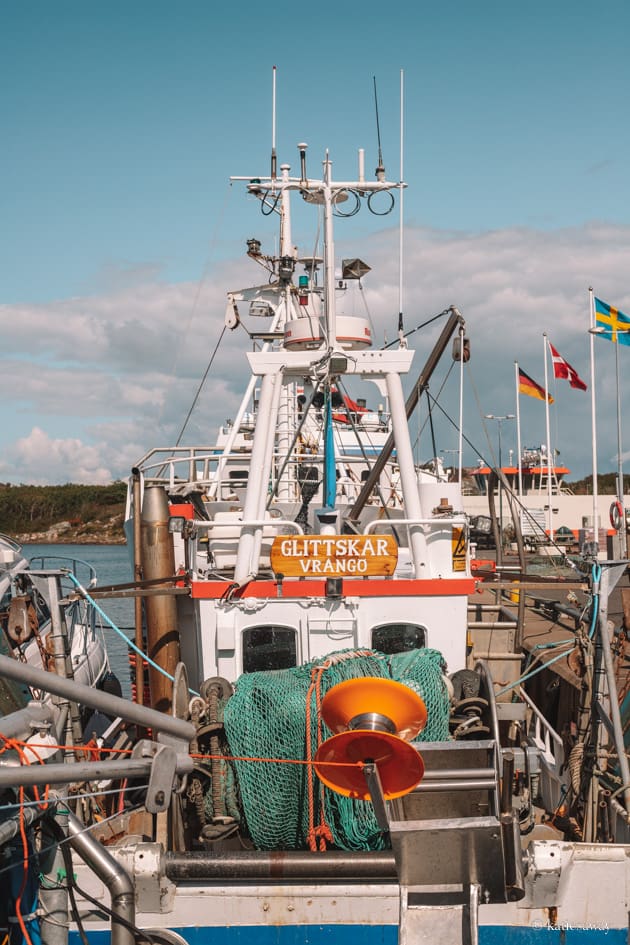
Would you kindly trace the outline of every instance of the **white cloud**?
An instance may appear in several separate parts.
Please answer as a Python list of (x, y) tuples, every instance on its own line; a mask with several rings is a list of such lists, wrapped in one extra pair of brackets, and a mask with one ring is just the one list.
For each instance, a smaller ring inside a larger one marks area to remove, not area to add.
[(11, 476), (12, 468), (20, 470), (19, 481), (37, 485), (70, 481), (78, 483), (107, 484), (114, 478), (111, 470), (102, 465), (101, 450), (96, 446), (87, 446), (78, 439), (53, 439), (44, 431), (38, 427), (34, 427), (28, 436), (18, 439), (9, 450), (7, 458), (0, 461), (0, 473)]
[[(0, 372), (2, 476), (18, 482), (102, 481), (127, 475), (131, 466), (152, 446), (175, 442), (222, 329), (226, 290), (257, 281), (261, 274), (246, 260), (237, 260), (213, 275), (212, 283), (171, 285), (146, 280), (152, 269), (104, 273), (111, 292), (42, 304), (9, 305), (2, 308), (4, 357)], [(514, 412), (514, 359), (539, 382), (543, 382), (543, 331), (588, 383), (589, 378), (588, 285), (594, 285), (597, 294), (630, 313), (627, 273), (630, 227), (596, 224), (548, 232), (522, 228), (474, 234), (409, 228), (406, 234), (403, 308), (408, 331), (454, 303), (465, 317), (473, 351), (466, 395), (466, 432), (487, 451), (479, 414)], [(188, 427), (184, 442), (212, 443), (217, 426), (235, 413), (248, 374), (243, 352), (251, 347), (242, 332), (226, 333)], [(353, 293), (354, 314), (362, 314), (364, 302), (374, 323), (376, 341), (395, 339), (398, 308), (398, 232), (392, 228), (372, 236), (361, 246), (340, 246), (339, 257), (360, 254), (373, 269), (364, 279), (364, 294)], [(590, 396), (558, 382), (551, 437), (577, 476), (590, 472)], [(614, 347), (598, 340), (598, 430), (603, 472), (611, 468), (616, 454)], [(521, 397), (523, 442), (533, 443), (545, 440), (542, 404)], [(416, 372), (424, 362), (442, 323), (437, 323), (412, 335)], [(455, 446), (456, 433), (435, 414), (434, 420), (445, 441), (436, 443), (438, 449)], [(433, 445), (423, 433), (420, 458), (427, 459)], [(430, 389), (437, 395), (438, 376)]]

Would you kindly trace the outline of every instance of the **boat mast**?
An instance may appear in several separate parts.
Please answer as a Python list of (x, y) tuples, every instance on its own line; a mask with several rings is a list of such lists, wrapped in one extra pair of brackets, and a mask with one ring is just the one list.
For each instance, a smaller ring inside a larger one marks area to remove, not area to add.
[(326, 289), (325, 294), (325, 317), (329, 350), (334, 349), (337, 343), (335, 276), (334, 243), (332, 212), (333, 203), (331, 186), (332, 164), (327, 151), (323, 166), (324, 171), (323, 180), (324, 213), (325, 217), (324, 236), (324, 276)]

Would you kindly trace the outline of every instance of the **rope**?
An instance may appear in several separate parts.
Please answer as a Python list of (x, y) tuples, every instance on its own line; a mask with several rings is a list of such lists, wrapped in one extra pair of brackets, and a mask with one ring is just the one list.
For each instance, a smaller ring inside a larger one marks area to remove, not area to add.
[[(174, 677), (153, 660), (136, 645), (123, 631), (119, 629), (82, 585), (71, 571), (67, 571), (68, 575), (86, 601), (89, 602), (99, 615), (104, 619), (108, 626), (116, 632), (130, 649), (132, 650), (152, 667), (166, 677), (169, 681), (174, 682)], [(200, 695), (197, 691), (189, 688), (189, 692), (193, 695)]]
[[(22, 915), (22, 899), (26, 890), (29, 873), (29, 847), (25, 819), (25, 786), (19, 785), (19, 832), (22, 843), (22, 862), (23, 872), (20, 887), (14, 902), (16, 920), (26, 945), (34, 945), (25, 923), (35, 921), (36, 917), (32, 914)], [(15, 750), (22, 765), (31, 765), (31, 761), (23, 747), (24, 743), (18, 740), (5, 737), (4, 743), (0, 748), (0, 755), (9, 750)], [(44, 799), (40, 798), (38, 788), (34, 788), (35, 799), (42, 810), (47, 810), (49, 786), (47, 785), (44, 791)], [(38, 756), (36, 751), (32, 751), (38, 764), (44, 764), (43, 759)], [(39, 942), (39, 929), (36, 936)], [(27, 746), (32, 750), (32, 746)]]
[(570, 648), (558, 654), (551, 659), (543, 663), (535, 669), (525, 674), (515, 681), (504, 687), (496, 692), (494, 696), (500, 696), (523, 683), (559, 660), (567, 656), (576, 648), (577, 644), (574, 643)]
[[(315, 762), (312, 758), (302, 759), (291, 759), (275, 757), (263, 757), (206, 753), (189, 753), (189, 757), (199, 760), (205, 760), (222, 759), (228, 761), (281, 764), (304, 766), (314, 766)], [(9, 738), (0, 733), (0, 737), (5, 743), (0, 749), (0, 754), (12, 747), (20, 753), (20, 746), (25, 746), (30, 749), (41, 748), (60, 750), (65, 750), (70, 748), (74, 751), (83, 751), (88, 752), (92, 750), (93, 746), (89, 744), (83, 746), (79, 745), (70, 746), (59, 744), (38, 744)], [(333, 767), (364, 767), (364, 762), (360, 761), (354, 762), (330, 762), (317, 763)], [(98, 752), (105, 752), (125, 754), (131, 754), (133, 749), (98, 748)], [(5, 810), (7, 805), (0, 805), (0, 810)], [(41, 800), (35, 802), (42, 804)], [(101, 794), (106, 792), (97, 792)], [(27, 760), (25, 763), (30, 764)]]
[(332, 834), (329, 826), (326, 822), (323, 803), (323, 786), (320, 781), (319, 802), (319, 825), (315, 827), (314, 797), (313, 780), (312, 755), (311, 706), (314, 692), (316, 703), (316, 744), (318, 749), (321, 744), (321, 683), (323, 672), (333, 663), (331, 658), (319, 666), (315, 666), (311, 671), (311, 682), (308, 689), (306, 699), (306, 750), (307, 760), (310, 764), (307, 770), (308, 800), (308, 822), (307, 841), (310, 849), (314, 853), (318, 848), (318, 842), (320, 851), (326, 850), (326, 841), (332, 843)]
[(179, 434), (175, 445), (179, 446), (181, 440), (186, 429), (188, 423), (196, 405), (202, 389), (219, 348), (226, 330), (226, 326), (224, 325), (209, 362), (196, 392), (192, 403)]

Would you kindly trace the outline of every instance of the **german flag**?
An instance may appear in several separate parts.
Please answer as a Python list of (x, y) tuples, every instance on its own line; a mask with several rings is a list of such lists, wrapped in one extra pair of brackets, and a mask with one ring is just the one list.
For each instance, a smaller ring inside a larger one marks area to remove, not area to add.
[[(534, 381), (526, 372), (519, 368), (519, 393), (527, 395), (545, 401), (545, 389)], [(554, 402), (553, 397), (547, 393), (547, 399), (550, 404)]]

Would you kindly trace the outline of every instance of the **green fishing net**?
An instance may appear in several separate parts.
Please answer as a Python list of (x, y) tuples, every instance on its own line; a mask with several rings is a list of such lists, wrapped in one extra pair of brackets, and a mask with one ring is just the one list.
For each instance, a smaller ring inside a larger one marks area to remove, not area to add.
[[(312, 826), (318, 827), (322, 819), (329, 829), (326, 845), (349, 851), (381, 850), (388, 844), (377, 824), (371, 803), (342, 796), (323, 786), (312, 768), (300, 763), (308, 757), (307, 736), (310, 743), (310, 758), (315, 757), (319, 725), (323, 741), (333, 733), (318, 718), (315, 687), (311, 685), (313, 672), (325, 666), (319, 675), (319, 692), (321, 699), (331, 687), (347, 679), (373, 676), (392, 679), (406, 685), (420, 695), (427, 707), (428, 722), (417, 741), (441, 741), (449, 738), (449, 697), (443, 677), (444, 663), (440, 653), (430, 649), (420, 649), (389, 656), (375, 651), (342, 651), (292, 669), (246, 674), (239, 678), (234, 693), (225, 706), (225, 731), (236, 770), (245, 818), (252, 839), (257, 849), (297, 849), (313, 847)], [(310, 702), (310, 728), (307, 734), (307, 702)]]

